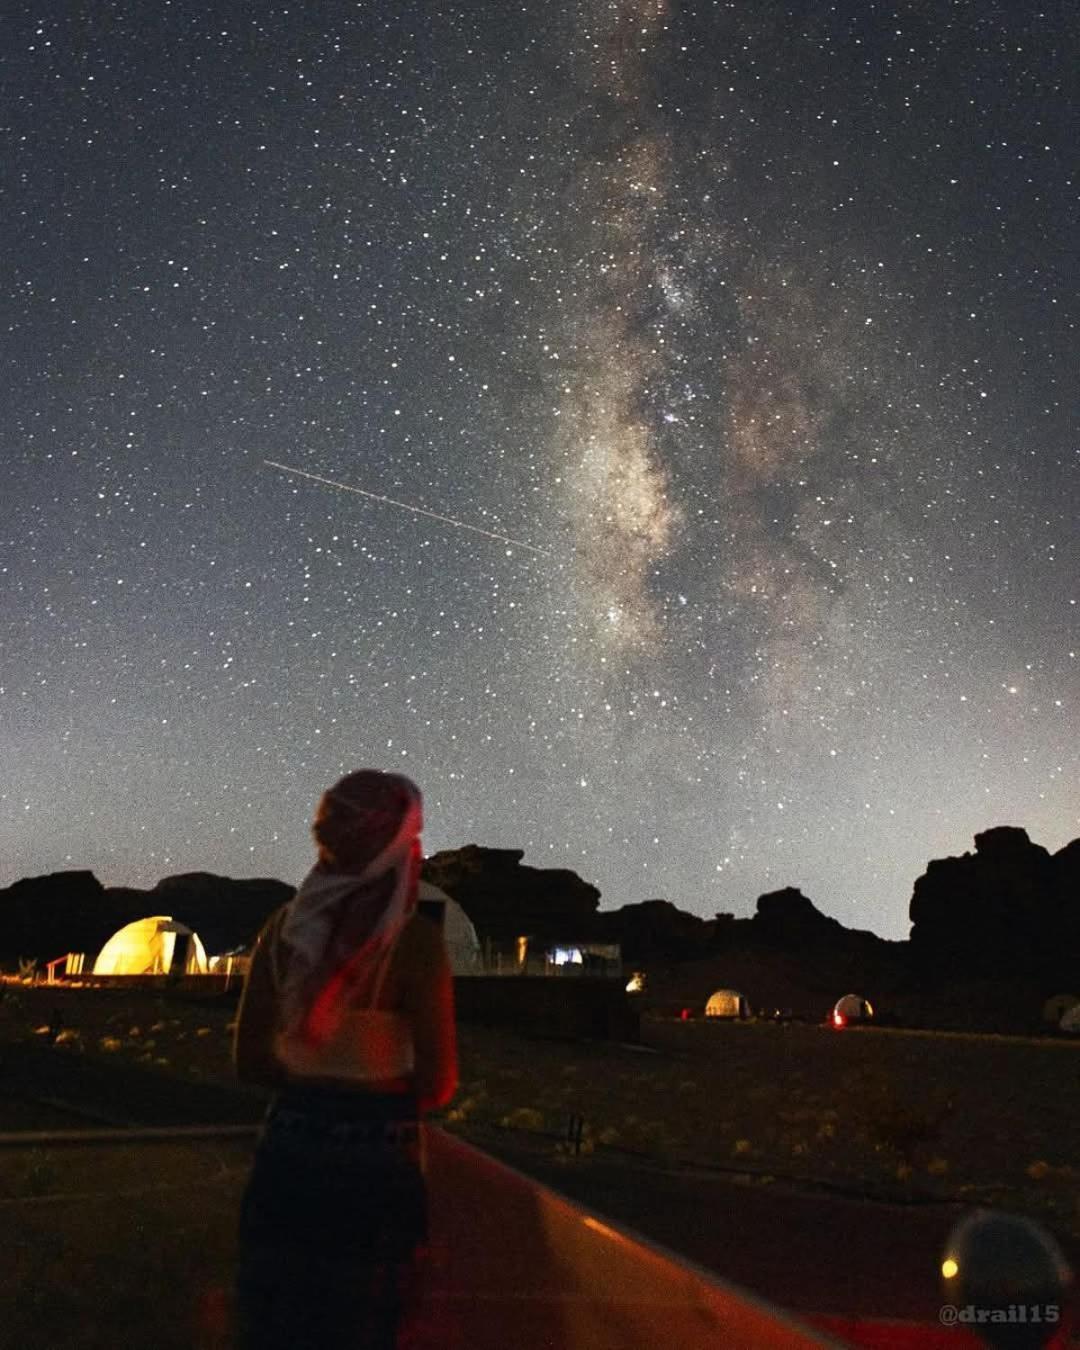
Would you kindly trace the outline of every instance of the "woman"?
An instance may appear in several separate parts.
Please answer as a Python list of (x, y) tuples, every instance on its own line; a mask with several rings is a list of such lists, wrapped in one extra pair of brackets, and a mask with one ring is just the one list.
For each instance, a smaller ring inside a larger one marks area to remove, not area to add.
[(293, 899), (270, 918), (258, 939), (237, 1020), (234, 1061), (240, 1077), (275, 1087), (241, 1208), (238, 1307), (241, 1345), (257, 1350), (394, 1345), (400, 1311), (400, 1284), (416, 1248), (426, 1237), (427, 1201), (421, 1162), (419, 1120), (425, 1112), (446, 1105), (455, 1091), (457, 1074), (451, 974), (441, 931), (416, 911), (422, 819), (420, 792), (404, 777), (366, 769), (341, 779), (322, 796), (312, 825), (319, 859)]

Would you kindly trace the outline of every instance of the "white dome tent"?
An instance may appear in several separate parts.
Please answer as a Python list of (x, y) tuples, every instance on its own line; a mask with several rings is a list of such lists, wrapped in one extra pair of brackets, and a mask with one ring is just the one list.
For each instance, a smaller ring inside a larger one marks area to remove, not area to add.
[(436, 921), (442, 928), (450, 960), (453, 975), (481, 974), (481, 948), (474, 926), (458, 903), (443, 890), (421, 879), (418, 890), (418, 904), (421, 911)]
[(851, 1024), (865, 1023), (871, 1021), (874, 1015), (873, 1008), (869, 1001), (857, 994), (847, 994), (837, 1001), (831, 1015), (832, 1024), (839, 1029)]
[(1052, 997), (1045, 1002), (1043, 1009), (1043, 1020), (1055, 1026), (1060, 1026), (1063, 1016), (1080, 1003), (1080, 998), (1073, 994), (1067, 993), (1061, 993)]
[(178, 937), (187, 937), (184, 973), (205, 974), (208, 968), (206, 953), (201, 940), (190, 928), (168, 916), (152, 916), (127, 924), (112, 936), (101, 950), (94, 964), (93, 975), (154, 975), (171, 973)]
[(729, 989), (722, 989), (715, 992), (709, 997), (705, 1009), (705, 1016), (709, 1018), (732, 1019), (744, 1020), (749, 1017), (749, 1006), (744, 996), (739, 992)]
[(1061, 1032), (1072, 1035), (1080, 1035), (1080, 1002), (1065, 1010), (1058, 1025)]

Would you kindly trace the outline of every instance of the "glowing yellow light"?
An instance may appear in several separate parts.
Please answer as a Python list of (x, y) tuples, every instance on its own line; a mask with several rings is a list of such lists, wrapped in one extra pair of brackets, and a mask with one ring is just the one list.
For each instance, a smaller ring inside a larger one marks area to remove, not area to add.
[[(147, 975), (168, 973), (171, 969), (178, 933), (190, 933), (189, 929), (174, 922), (170, 916), (151, 916), (126, 925), (113, 935), (101, 950), (94, 964), (93, 974), (116, 975)], [(191, 934), (191, 946), (187, 959), (187, 970), (192, 973), (207, 973), (206, 952), (197, 935)]]
[(945, 1279), (952, 1279), (958, 1274), (959, 1268), (958, 1263), (952, 1258), (946, 1258), (942, 1263), (941, 1271), (942, 1275)]

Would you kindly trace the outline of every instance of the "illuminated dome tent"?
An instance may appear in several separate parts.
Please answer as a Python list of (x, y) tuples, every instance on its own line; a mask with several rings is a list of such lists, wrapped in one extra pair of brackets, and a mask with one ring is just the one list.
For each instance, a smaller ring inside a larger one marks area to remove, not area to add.
[(743, 1019), (749, 1018), (749, 1006), (744, 996), (736, 991), (728, 989), (722, 989), (713, 993), (708, 1000), (705, 1009), (705, 1017), (710, 1018)]
[(443, 932), (453, 975), (481, 973), (481, 950), (475, 928), (459, 904), (439, 888), (425, 881), (420, 881), (418, 891), (418, 909), (439, 924)]
[(855, 1023), (869, 1022), (873, 1017), (873, 1009), (869, 1001), (859, 995), (853, 994), (848, 994), (839, 999), (834, 1007), (831, 1017), (832, 1024), (837, 1027), (843, 1027)]
[(94, 975), (152, 975), (170, 973), (177, 950), (178, 939), (187, 939), (179, 944), (184, 957), (184, 973), (205, 974), (208, 968), (207, 958), (202, 942), (191, 929), (167, 916), (152, 916), (127, 924), (110, 938), (97, 957), (93, 970)]

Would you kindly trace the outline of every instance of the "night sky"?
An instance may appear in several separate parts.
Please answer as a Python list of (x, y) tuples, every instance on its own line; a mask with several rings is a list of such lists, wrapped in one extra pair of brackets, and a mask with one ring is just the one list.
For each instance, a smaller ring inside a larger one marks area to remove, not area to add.
[(1013, 823), (1053, 850), (1080, 833), (1080, 471), (1078, 392), (1080, 13), (1073, 0), (742, 0), (708, 5), (647, 0), (458, 4), (44, 1), (8, 18), (1, 55), (0, 880), (78, 866), (117, 886), (196, 869), (298, 881), (311, 861), (308, 821), (318, 792), (342, 772), (369, 764), (410, 774), (425, 791), (427, 851), (470, 843), (525, 849), (526, 864), (570, 867), (601, 888), (604, 908), (660, 896), (699, 914), (750, 913), (760, 892), (795, 884), (842, 923), (905, 936), (911, 885), (930, 857), (965, 851), (977, 830)]

